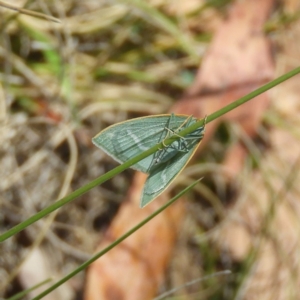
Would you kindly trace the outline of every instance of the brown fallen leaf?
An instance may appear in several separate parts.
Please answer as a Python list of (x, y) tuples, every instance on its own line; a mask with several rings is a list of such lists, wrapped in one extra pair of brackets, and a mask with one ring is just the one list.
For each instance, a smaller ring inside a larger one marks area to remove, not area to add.
[[(263, 26), (273, 5), (273, 0), (256, 1), (238, 1), (233, 4), (227, 19), (218, 30), (198, 73), (195, 82), (182, 100), (178, 101), (171, 110), (176, 113), (191, 114), (196, 117), (201, 118), (215, 111), (258, 87), (273, 77), (273, 64), (270, 54), (269, 44), (263, 32)], [(158, 288), (163, 281), (165, 270), (172, 255), (177, 233), (181, 225), (181, 220), (185, 217), (184, 201), (181, 199), (125, 241), (96, 262), (89, 268), (85, 293), (85, 300), (100, 299), (152, 299), (156, 294)], [(136, 173), (131, 187), (126, 199), (121, 206), (108, 231), (106, 239), (100, 243), (98, 250), (103, 248), (147, 216), (170, 197), (169, 192), (165, 192), (153, 202), (141, 210), (137, 207), (145, 178), (144, 174)], [(263, 95), (232, 112), (222, 118), (239, 122), (246, 132), (252, 136), (268, 103), (267, 96)], [(221, 120), (207, 125), (206, 130), (206, 135), (203, 141), (207, 143)], [(234, 166), (236, 172), (240, 172), (245, 154), (236, 147), (239, 152), (239, 163)]]
[[(88, 272), (85, 299), (129, 299), (133, 300), (144, 299), (148, 299), (148, 295), (155, 295), (158, 287), (163, 279), (164, 273), (177, 236), (178, 224), (183, 215), (184, 205), (182, 201), (178, 201), (172, 207), (167, 209), (152, 220), (104, 256), (91, 265)], [(139, 208), (140, 194), (140, 187), (142, 187), (146, 178), (145, 174), (140, 173), (135, 176), (132, 186), (127, 196), (128, 201), (125, 201), (106, 234), (105, 240), (99, 245), (98, 250), (102, 249), (140, 222), (161, 206), (168, 197), (166, 193), (162, 195), (151, 205), (146, 206), (143, 210)]]

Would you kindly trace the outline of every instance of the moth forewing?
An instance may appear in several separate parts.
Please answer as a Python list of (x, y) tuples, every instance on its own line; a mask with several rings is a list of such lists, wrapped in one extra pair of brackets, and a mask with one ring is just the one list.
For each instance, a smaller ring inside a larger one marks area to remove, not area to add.
[[(147, 150), (160, 142), (161, 138), (163, 138), (164, 128), (167, 124), (170, 118), (170, 115), (159, 115), (154, 117), (152, 116), (133, 119), (110, 126), (101, 132), (92, 139), (92, 142), (106, 153), (117, 161), (123, 163), (146, 150)], [(131, 167), (142, 172), (147, 173), (153, 159), (154, 154), (144, 159)]]
[(165, 191), (181, 172), (185, 167), (191, 158), (194, 154), (200, 144), (201, 140), (188, 152), (179, 152), (172, 158), (167, 162), (163, 164), (158, 165), (149, 175), (145, 183), (143, 191), (141, 196), (140, 205), (141, 209), (147, 205), (160, 195), (164, 191)]
[[(181, 115), (167, 114), (165, 115), (160, 115), (137, 118), (118, 123), (108, 127), (95, 136), (92, 140), (93, 143), (107, 154), (120, 163), (123, 163), (159, 143), (163, 141), (168, 134), (166, 128), (179, 128), (188, 117), (189, 116)], [(145, 173), (149, 173), (154, 160), (157, 154), (155, 153), (131, 166), (131, 168), (141, 171)]]
[[(198, 129), (196, 133), (191, 139), (187, 139), (187, 146), (189, 149), (189, 151), (179, 151), (169, 160), (154, 167), (150, 173), (145, 183), (143, 191), (141, 196), (140, 207), (142, 208), (148, 204), (161, 194), (165, 190), (169, 187), (169, 186), (176, 178), (181, 172), (194, 154), (200, 144), (204, 134), (205, 125)], [(191, 133), (194, 134), (195, 132)]]

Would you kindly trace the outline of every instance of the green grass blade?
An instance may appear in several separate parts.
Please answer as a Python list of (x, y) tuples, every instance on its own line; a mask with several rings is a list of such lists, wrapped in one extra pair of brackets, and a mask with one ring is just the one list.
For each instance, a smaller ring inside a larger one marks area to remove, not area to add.
[[(2, 242), (45, 216), (78, 197), (84, 194), (96, 186), (101, 184), (120, 173), (126, 169), (160, 149), (164, 147), (162, 143), (160, 143), (153, 147), (129, 160), (125, 163), (117, 167), (80, 188), (46, 208), (2, 234), (0, 237), (0, 242)], [(281, 83), (300, 73), (300, 67), (299, 67), (283, 75), (245, 96), (239, 99), (208, 116), (206, 120), (206, 124), (210, 122), (243, 104)], [(204, 125), (204, 118), (180, 132), (181, 137), (191, 133), (200, 127)], [(175, 140), (179, 139), (179, 136), (174, 135), (163, 142), (165, 145), (169, 145)]]
[(24, 298), (26, 295), (45, 284), (51, 281), (53, 279), (47, 279), (37, 284), (32, 287), (21, 292), (16, 294), (13, 296), (5, 300), (16, 300)]
[(105, 254), (115, 247), (140, 228), (142, 227), (152, 219), (163, 211), (172, 204), (183, 195), (194, 187), (202, 178), (193, 183), (183, 190), (178, 194), (157, 210), (122, 236), (112, 243), (107, 247), (95, 255), (72, 272), (63, 278), (46, 290), (33, 299), (34, 300), (42, 299), (46, 295), (53, 291), (68, 280), (86, 268), (92, 263)]

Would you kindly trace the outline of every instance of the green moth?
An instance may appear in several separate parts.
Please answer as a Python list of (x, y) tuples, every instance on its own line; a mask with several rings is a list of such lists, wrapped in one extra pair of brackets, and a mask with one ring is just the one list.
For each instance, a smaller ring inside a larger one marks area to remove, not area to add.
[[(173, 135), (180, 136), (180, 131), (199, 121), (191, 116), (183, 115), (166, 114), (136, 118), (110, 126), (101, 132), (92, 139), (93, 143), (118, 162), (123, 163), (157, 144), (162, 142)], [(162, 193), (172, 182), (182, 170), (188, 162), (198, 147), (204, 135), (205, 125), (193, 132), (179, 139), (159, 150), (130, 167), (136, 170), (149, 174), (144, 187), (141, 199), (140, 206), (143, 207), (149, 203)]]

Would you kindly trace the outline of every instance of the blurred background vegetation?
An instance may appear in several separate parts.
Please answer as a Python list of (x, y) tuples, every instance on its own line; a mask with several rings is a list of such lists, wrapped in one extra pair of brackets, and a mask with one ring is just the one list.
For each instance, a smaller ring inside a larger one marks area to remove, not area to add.
[[(55, 16), (64, 23), (59, 24), (44, 19), (17, 13), (4, 7), (0, 8), (0, 120), (1, 124), (0, 165), (0, 217), (1, 231), (12, 227), (70, 192), (108, 171), (118, 164), (91, 145), (91, 137), (109, 125), (138, 116), (167, 113), (169, 109), (184, 93), (193, 81), (207, 47), (231, 4), (230, 0), (192, 1), (169, 1), (165, 0), (141, 1), (135, 0), (121, 1), (69, 0), (65, 1), (19, 0), (14, 5)], [(23, 269), (29, 254), (41, 248), (51, 266), (51, 271), (59, 277), (74, 269), (77, 265), (89, 258), (117, 211), (131, 181), (133, 171), (127, 170), (74, 202), (15, 236), (0, 245), (0, 296), (8, 297), (22, 290), (26, 284), (26, 273)], [(212, 242), (209, 237), (211, 229), (218, 225), (216, 215), (209, 204), (191, 202), (189, 208), (190, 213), (185, 220), (174, 257), (168, 269), (162, 291), (166, 291), (191, 280), (224, 269), (229, 269), (237, 275), (208, 279), (198, 285), (180, 290), (176, 299), (232, 299), (238, 292), (241, 282), (247, 277), (253, 252), (242, 261), (234, 260), (231, 255)], [(293, 1), (280, 1), (265, 27), (266, 34), (272, 39), (276, 56), (276, 65), (279, 73), (298, 63), (299, 57), (286, 58), (284, 48), (286, 44), (297, 47), (295, 36), (299, 30), (299, 12), (288, 10)], [(282, 118), (293, 113), (297, 121), (297, 110), (276, 105), (267, 114), (260, 132), (262, 137), (266, 136), (271, 125), (294, 133), (298, 142), (299, 136), (295, 121), (286, 126)], [(203, 161), (215, 163), (221, 161), (224, 151), (235, 134), (231, 127), (222, 125), (202, 156)], [(73, 278), (65, 299), (81, 299), (85, 273)], [(225, 203), (232, 191), (219, 185), (218, 196)], [(246, 172), (257, 169), (250, 155)], [(266, 138), (263, 143), (258, 139), (256, 146), (263, 151), (267, 148)], [(279, 185), (287, 183), (283, 174)], [(288, 282), (296, 288), (298, 280)], [(29, 262), (35, 269), (39, 266)]]

